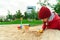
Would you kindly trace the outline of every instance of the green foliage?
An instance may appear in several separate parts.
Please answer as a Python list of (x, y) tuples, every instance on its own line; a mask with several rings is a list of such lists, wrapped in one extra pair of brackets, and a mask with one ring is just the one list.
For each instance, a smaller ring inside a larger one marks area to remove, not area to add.
[(46, 5), (44, 6), (48, 5), (46, 3), (49, 1), (47, 0), (42, 0), (44, 1), (40, 0), (39, 0), (38, 4), (42, 5), (40, 6)]
[(12, 15), (10, 14), (8, 14), (7, 17), (7, 19), (12, 19)]
[(48, 1), (50, 0), (38, 0), (40, 1), (36, 4), (40, 4), (40, 6), (50, 6), (48, 7), (54, 8), (54, 3), (52, 6)]
[(17, 10), (15, 15), (18, 20), (20, 18), (22, 14), (21, 13), (19, 9), (18, 12)]
[[(28, 20), (23, 20), (22, 23), (25, 24), (30, 24), (32, 26), (38, 25), (42, 24), (42, 21), (41, 20), (37, 20), (29, 22)], [(21, 24), (21, 23), (20, 19), (16, 19), (16, 20), (9, 22), (0, 22), (0, 25), (7, 24)]]
[(28, 19), (29, 17), (28, 13), (26, 12), (25, 11), (24, 16), (25, 14), (24, 19)]
[(8, 11), (8, 15), (7, 16), (6, 15), (7, 19), (12, 19), (12, 14), (11, 16), (9, 9)]
[(31, 12), (31, 17), (32, 19), (36, 19), (38, 16), (37, 17), (37, 13), (33, 8)]
[(24, 13), (25, 17), (23, 18), (28, 19), (38, 19), (38, 15), (36, 11), (33, 9), (32, 8), (31, 13), (27, 13), (27, 12)]
[(60, 2), (60, 0), (56, 0), (59, 2)]
[(1, 22), (3, 22), (1, 18), (0, 21)]
[(60, 3), (57, 3), (54, 8), (55, 12), (58, 12), (56, 13), (60, 14)]

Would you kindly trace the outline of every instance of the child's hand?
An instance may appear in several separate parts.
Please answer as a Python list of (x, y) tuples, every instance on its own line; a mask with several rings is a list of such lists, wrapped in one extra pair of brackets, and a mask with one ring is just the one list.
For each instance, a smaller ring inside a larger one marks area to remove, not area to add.
[(43, 33), (43, 30), (39, 30), (36, 32)]
[(36, 36), (41, 36), (41, 35), (43, 32), (43, 30), (39, 30), (36, 32), (35, 33)]

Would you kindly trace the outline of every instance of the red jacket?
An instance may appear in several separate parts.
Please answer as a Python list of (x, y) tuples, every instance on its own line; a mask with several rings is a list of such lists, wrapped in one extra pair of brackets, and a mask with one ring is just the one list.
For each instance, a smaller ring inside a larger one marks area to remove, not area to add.
[(47, 21), (47, 26), (46, 23), (44, 23), (42, 28), (43, 28), (44, 31), (46, 29), (44, 28), (51, 29), (59, 29), (60, 31), (60, 18), (56, 13), (55, 16), (52, 21), (48, 22)]

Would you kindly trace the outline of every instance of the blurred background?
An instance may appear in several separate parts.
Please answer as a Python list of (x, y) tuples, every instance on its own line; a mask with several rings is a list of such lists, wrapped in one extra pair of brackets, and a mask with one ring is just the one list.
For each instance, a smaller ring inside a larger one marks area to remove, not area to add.
[(46, 6), (52, 11), (50, 12), (54, 12), (58, 13), (59, 16), (60, 14), (60, 0), (0, 0), (0, 24), (21, 24), (21, 22), (20, 18), (22, 18), (22, 24), (29, 24), (33, 26), (35, 25), (39, 25), (42, 24), (42, 21), (38, 19), (38, 11), (40, 10), (41, 6), (45, 5)]

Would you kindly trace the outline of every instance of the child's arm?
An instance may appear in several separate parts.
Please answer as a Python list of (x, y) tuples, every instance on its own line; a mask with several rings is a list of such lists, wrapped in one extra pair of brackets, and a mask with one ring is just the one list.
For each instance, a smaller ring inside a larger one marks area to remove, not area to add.
[(43, 33), (44, 29), (45, 31), (46, 25), (43, 24), (42, 29), (40, 30), (38, 30), (38, 32)]
[(45, 30), (46, 26), (47, 25), (43, 24), (42, 29), (43, 30)]

